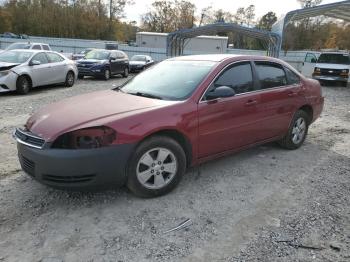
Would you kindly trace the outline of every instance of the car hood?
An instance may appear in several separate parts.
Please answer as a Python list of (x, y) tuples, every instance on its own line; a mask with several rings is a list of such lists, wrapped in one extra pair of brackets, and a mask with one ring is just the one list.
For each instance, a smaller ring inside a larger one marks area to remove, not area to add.
[(129, 61), (129, 64), (132, 65), (145, 65), (146, 63), (147, 62), (139, 61)]
[(12, 63), (0, 62), (0, 71), (3, 71), (8, 70), (21, 64), (17, 63)]
[(30, 117), (26, 124), (26, 128), (33, 133), (43, 138), (46, 142), (51, 142), (61, 134), (78, 129), (83, 128), (101, 125), (105, 125), (131, 113), (141, 112), (140, 111), (168, 105), (175, 102), (146, 98), (127, 94), (112, 90), (105, 90), (77, 96), (54, 103), (43, 108)]
[(316, 67), (323, 69), (349, 69), (350, 67), (350, 65), (340, 64), (334, 64), (322, 63), (318, 63), (317, 62)]

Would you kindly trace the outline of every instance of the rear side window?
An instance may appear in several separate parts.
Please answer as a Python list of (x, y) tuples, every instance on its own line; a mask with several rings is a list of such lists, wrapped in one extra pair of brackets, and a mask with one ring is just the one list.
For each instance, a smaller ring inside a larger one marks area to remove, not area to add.
[(39, 45), (34, 45), (32, 49), (39, 50), (41, 50), (41, 46)]
[(288, 84), (288, 85), (292, 85), (299, 84), (300, 82), (300, 77), (295, 73), (291, 70), (289, 68), (285, 67), (285, 71), (287, 76)]
[(267, 62), (255, 62), (258, 75), (260, 83), (260, 87), (261, 89), (265, 89), (284, 86), (288, 84), (285, 72), (282, 67), (281, 65), (273, 63)]
[(50, 50), (50, 49), (48, 45), (42, 45), (43, 49), (46, 50)]
[(221, 86), (226, 86), (230, 87), (234, 90), (236, 94), (246, 93), (247, 92), (254, 91), (254, 86), (253, 82), (252, 69), (250, 63), (244, 63), (236, 65), (235, 65), (230, 68), (226, 70), (215, 80), (213, 88)]
[(61, 62), (64, 60), (60, 55), (53, 53), (47, 53), (47, 55), (49, 59), (50, 63), (54, 63)]

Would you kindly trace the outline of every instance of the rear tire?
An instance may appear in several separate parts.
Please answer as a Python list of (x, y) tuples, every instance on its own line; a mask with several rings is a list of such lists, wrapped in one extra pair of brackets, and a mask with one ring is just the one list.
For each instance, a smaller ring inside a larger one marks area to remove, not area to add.
[(110, 79), (111, 75), (111, 73), (110, 69), (106, 68), (104, 72), (104, 76), (103, 77), (105, 81), (106, 79), (106, 81)]
[(22, 94), (22, 95), (26, 94), (30, 91), (31, 87), (31, 82), (29, 78), (30, 77), (24, 76), (19, 76), (16, 83), (16, 90), (18, 94)]
[(286, 135), (283, 139), (279, 141), (279, 144), (283, 147), (287, 149), (293, 150), (298, 148), (302, 145), (306, 138), (310, 121), (310, 117), (306, 112), (302, 110), (298, 110), (293, 117), (288, 131)]
[(72, 87), (74, 85), (75, 81), (75, 76), (73, 72), (71, 71), (69, 71), (66, 76), (65, 86), (68, 87)]
[(128, 77), (129, 73), (129, 69), (130, 68), (126, 67), (125, 66), (124, 71), (122, 75), (124, 78)]
[(146, 198), (162, 196), (170, 192), (177, 186), (186, 170), (186, 157), (183, 148), (174, 140), (168, 137), (160, 136), (154, 136), (142, 142), (137, 148), (128, 164), (127, 173), (127, 187), (137, 196)]

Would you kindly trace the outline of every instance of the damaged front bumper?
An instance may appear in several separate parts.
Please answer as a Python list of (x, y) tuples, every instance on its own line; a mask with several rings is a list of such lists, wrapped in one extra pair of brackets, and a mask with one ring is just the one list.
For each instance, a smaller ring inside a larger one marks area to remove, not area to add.
[(16, 75), (13, 71), (7, 70), (9, 71), (0, 71), (0, 93), (3, 92), (15, 91), (16, 89), (17, 73)]

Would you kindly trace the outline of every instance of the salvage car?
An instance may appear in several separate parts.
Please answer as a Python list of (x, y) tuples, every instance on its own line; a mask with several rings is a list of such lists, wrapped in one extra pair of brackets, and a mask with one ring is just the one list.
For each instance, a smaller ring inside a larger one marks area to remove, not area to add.
[(145, 55), (134, 55), (130, 60), (129, 65), (130, 63), (130, 72), (138, 72), (143, 70), (153, 65), (154, 63), (154, 59), (153, 61), (152, 57)]
[(67, 87), (70, 87), (74, 85), (78, 72), (75, 63), (56, 52), (39, 50), (11, 50), (0, 53), (0, 92), (16, 91), (20, 94), (27, 94), (31, 89), (35, 87), (56, 84), (63, 84)]
[(114, 50), (94, 49), (86, 54), (84, 58), (76, 61), (77, 66), (78, 70), (78, 78), (82, 79), (86, 76), (92, 76), (96, 78), (102, 78), (108, 81), (112, 75), (120, 74), (124, 77), (128, 77), (130, 69), (129, 68), (129, 60), (127, 55), (123, 52), (118, 50)]
[(220, 55), (204, 55), (172, 58), (161, 62), (131, 79), (123, 85), (112, 90), (99, 91), (74, 97), (46, 106), (30, 117), (24, 127), (15, 129), (14, 136), (17, 142), (19, 160), (24, 171), (38, 181), (49, 186), (66, 189), (93, 189), (106, 186), (127, 185), (130, 190), (140, 197), (153, 197), (163, 195), (175, 188), (185, 173), (186, 168), (254, 146), (277, 140), (286, 149), (297, 149), (302, 145), (307, 135), (309, 126), (320, 116), (324, 101), (318, 81), (305, 78), (288, 64), (278, 59), (254, 56)]

